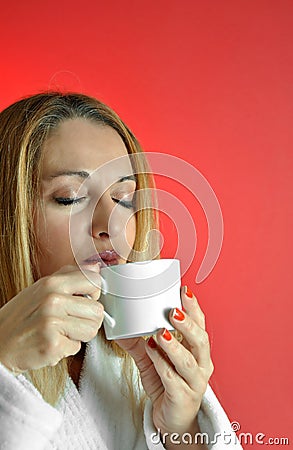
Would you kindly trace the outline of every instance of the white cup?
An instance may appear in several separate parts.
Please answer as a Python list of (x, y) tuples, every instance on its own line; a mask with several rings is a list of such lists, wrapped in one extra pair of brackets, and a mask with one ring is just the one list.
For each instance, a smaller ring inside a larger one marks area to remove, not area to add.
[(161, 259), (155, 260), (129, 263), (101, 268), (102, 286), (102, 293), (99, 301), (104, 305), (105, 313), (104, 327), (107, 340), (134, 337), (153, 334), (161, 328), (174, 329), (168, 319), (168, 316), (171, 309), (176, 307), (181, 308), (180, 285), (181, 287), (180, 264), (178, 259)]

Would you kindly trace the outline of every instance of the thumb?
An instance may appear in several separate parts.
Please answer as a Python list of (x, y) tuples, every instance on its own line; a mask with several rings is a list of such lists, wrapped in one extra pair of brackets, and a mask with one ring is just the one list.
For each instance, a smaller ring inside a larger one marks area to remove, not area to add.
[(132, 356), (135, 362), (140, 373), (142, 383), (146, 393), (150, 398), (153, 403), (162, 392), (162, 385), (161, 380), (156, 370), (152, 361), (147, 354), (145, 349), (146, 345), (146, 341), (142, 338), (133, 338), (129, 339), (124, 339), (116, 340), (117, 344), (126, 351)]
[(146, 341), (143, 338), (139, 337), (137, 338), (123, 339), (119, 339), (115, 341), (122, 349), (126, 351), (131, 355), (135, 362), (139, 370), (142, 371), (146, 369), (152, 362), (147, 354), (145, 349), (145, 345)]

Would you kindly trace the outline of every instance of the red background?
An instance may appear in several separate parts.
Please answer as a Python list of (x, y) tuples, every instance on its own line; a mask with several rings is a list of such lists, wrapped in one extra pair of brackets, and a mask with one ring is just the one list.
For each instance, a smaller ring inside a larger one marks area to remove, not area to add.
[[(292, 310), (292, 224), (293, 64), (293, 4), (291, 0), (226, 0), (218, 1), (166, 0), (137, 2), (129, 0), (79, 2), (75, 0), (43, 2), (32, 0), (21, 2), (12, 0), (1, 4), (0, 32), (1, 40), (1, 109), (26, 94), (50, 88), (62, 88), (81, 91), (98, 97), (113, 107), (136, 134), (146, 150), (164, 152), (180, 157), (191, 163), (206, 177), (216, 194), (222, 209), (225, 231), (223, 246), (219, 261), (210, 275), (202, 284), (196, 285), (194, 279), (205, 251), (207, 238), (206, 222), (200, 206), (188, 192), (177, 191), (195, 218), (199, 241), (195, 261), (183, 280), (195, 292), (205, 313), (212, 342), (212, 353), (216, 368), (212, 383), (231, 420), (238, 420), (243, 432), (264, 433), (269, 437), (289, 436), (292, 444)], [(174, 246), (167, 232), (164, 256), (170, 255)], [(245, 448), (259, 448), (256, 443)]]

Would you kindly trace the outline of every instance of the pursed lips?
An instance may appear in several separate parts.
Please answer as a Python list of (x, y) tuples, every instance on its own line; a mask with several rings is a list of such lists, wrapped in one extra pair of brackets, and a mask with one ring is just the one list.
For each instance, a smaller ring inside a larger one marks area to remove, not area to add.
[(114, 265), (119, 264), (119, 261), (120, 257), (115, 251), (111, 249), (112, 250), (105, 250), (101, 252), (95, 254), (85, 260), (84, 259), (84, 264), (87, 265), (94, 265), (98, 263), (100, 263), (108, 266), (110, 265)]

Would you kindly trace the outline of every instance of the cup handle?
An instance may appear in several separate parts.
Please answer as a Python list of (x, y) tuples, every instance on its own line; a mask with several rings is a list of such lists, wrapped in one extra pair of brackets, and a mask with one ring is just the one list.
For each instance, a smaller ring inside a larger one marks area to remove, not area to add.
[(116, 323), (115, 319), (111, 316), (105, 311), (104, 312), (104, 319), (108, 326), (111, 326), (109, 327), (114, 328), (116, 324)]
[[(108, 325), (109, 326), (112, 328), (114, 328), (116, 324), (116, 323), (115, 319), (111, 316), (104, 310), (104, 319)], [(88, 294), (82, 294), (82, 296), (86, 298), (91, 299), (91, 296)], [(103, 278), (102, 280), (105, 282), (105, 281)]]
[(105, 295), (108, 293), (108, 286), (106, 280), (101, 276), (100, 275), (101, 281), (101, 292), (104, 296)]

